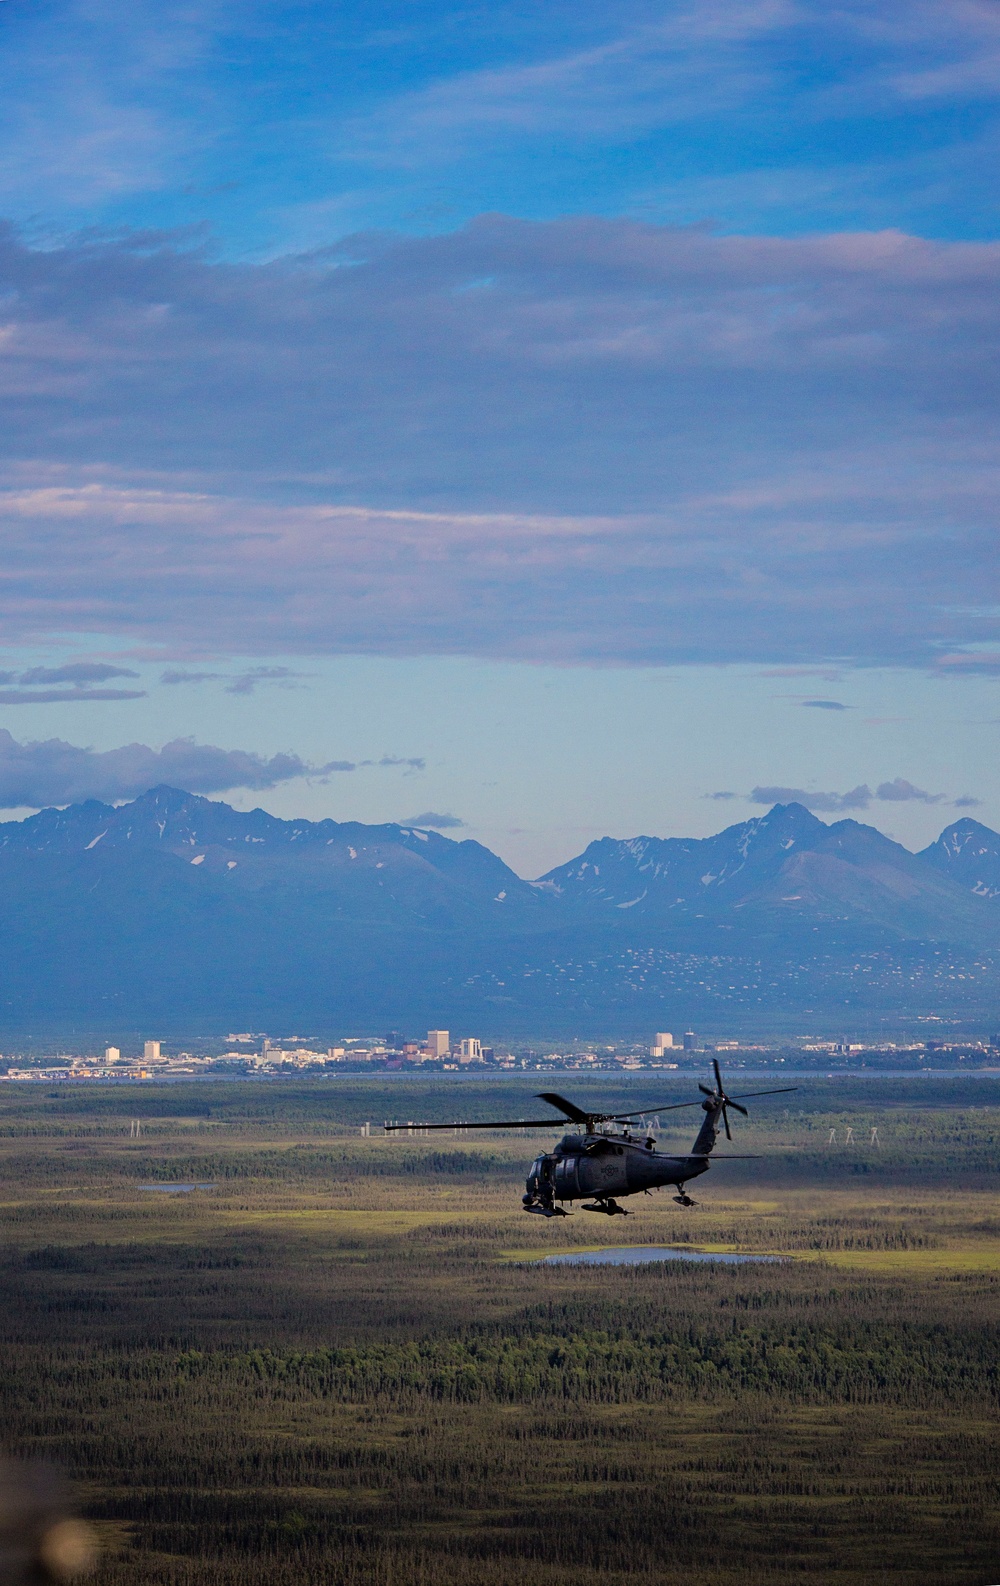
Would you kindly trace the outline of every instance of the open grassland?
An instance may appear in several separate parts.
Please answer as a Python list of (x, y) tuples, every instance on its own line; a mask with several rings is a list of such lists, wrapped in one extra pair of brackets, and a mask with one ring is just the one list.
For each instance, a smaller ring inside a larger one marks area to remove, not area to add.
[[(580, 1215), (549, 1223), (520, 1212), (521, 1179), (538, 1139), (500, 1134), (359, 1139), (358, 1122), (387, 1115), (429, 1117), (447, 1103), (444, 1087), (382, 1081), (45, 1091), (4, 1086), (0, 1099), (2, 1417), (9, 1448), (62, 1462), (107, 1542), (99, 1586), (282, 1586), (305, 1582), (336, 1586), (598, 1586), (744, 1586), (805, 1580), (854, 1586), (983, 1586), (1000, 1579), (1000, 1086), (995, 1080), (813, 1085), (743, 1130), (736, 1150), (762, 1150), (763, 1160), (714, 1168), (687, 1212), (664, 1194), (639, 1200), (628, 1220)], [(612, 1244), (668, 1244), (785, 1256), (779, 1266), (539, 1267), (541, 1254)], [(511, 1088), (464, 1086), (460, 1116), (511, 1115)], [(193, 1195), (153, 1194), (142, 1184), (214, 1183)], [(851, 1126), (859, 1146), (829, 1146)]]

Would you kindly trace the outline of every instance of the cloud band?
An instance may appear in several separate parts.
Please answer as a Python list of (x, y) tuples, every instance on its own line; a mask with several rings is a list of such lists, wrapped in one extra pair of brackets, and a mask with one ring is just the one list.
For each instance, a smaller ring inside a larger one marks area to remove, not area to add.
[(946, 655), (950, 676), (1000, 638), (993, 513), (999, 479), (1000, 244), (932, 243), (894, 233), (779, 239), (583, 219), (535, 225), (491, 216), (447, 237), (355, 239), (329, 255), (257, 266), (218, 264), (145, 239), (34, 250), (0, 235), (3, 364), (0, 370), (0, 520), (9, 550), (0, 617), (12, 639), (101, 630), (205, 653), (460, 653), (574, 662), (840, 661), (927, 665)]

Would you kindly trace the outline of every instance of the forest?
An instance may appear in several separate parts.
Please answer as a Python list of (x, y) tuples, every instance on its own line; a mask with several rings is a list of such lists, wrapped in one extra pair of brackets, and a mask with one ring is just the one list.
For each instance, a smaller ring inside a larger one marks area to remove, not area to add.
[[(809, 1078), (794, 1095), (759, 1103), (730, 1151), (759, 1152), (758, 1160), (715, 1164), (686, 1210), (664, 1193), (634, 1200), (627, 1220), (576, 1215), (553, 1223), (521, 1212), (522, 1177), (544, 1131), (381, 1135), (382, 1117), (438, 1119), (457, 1103), (449, 1080), (381, 1076), (134, 1086), (4, 1084), (0, 1098), (2, 1421), (7, 1452), (59, 1465), (102, 1542), (96, 1586), (361, 1586), (532, 1586), (543, 1581), (575, 1586), (763, 1586), (803, 1579), (846, 1586), (983, 1586), (1000, 1577), (1000, 1223), (999, 1078)], [(779, 1257), (749, 1264), (545, 1265), (546, 1254), (629, 1244)], [(461, 1084), (460, 1117), (529, 1116), (530, 1076)], [(582, 1102), (645, 1105), (650, 1075), (565, 1078)], [(666, 1146), (690, 1145), (695, 1111), (664, 1117)], [(691, 1081), (672, 1080), (676, 1100), (689, 1099)]]

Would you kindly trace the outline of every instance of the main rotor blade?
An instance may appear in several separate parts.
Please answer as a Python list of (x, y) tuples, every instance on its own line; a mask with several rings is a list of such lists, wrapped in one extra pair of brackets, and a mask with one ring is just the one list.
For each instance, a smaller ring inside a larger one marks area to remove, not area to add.
[(631, 1119), (644, 1117), (649, 1114), (703, 1105), (696, 1101), (686, 1103), (672, 1104), (653, 1104), (637, 1111), (624, 1114), (595, 1114), (594, 1117), (603, 1121), (626, 1121)]
[(587, 1123), (589, 1119), (604, 1116), (600, 1114), (588, 1113), (582, 1110), (575, 1104), (563, 1097), (555, 1093), (537, 1093), (537, 1099), (543, 1099), (563, 1113), (565, 1117), (576, 1123)]
[[(650, 1114), (701, 1106), (700, 1102), (653, 1104), (633, 1112), (616, 1114), (588, 1113), (557, 1093), (539, 1093), (538, 1098), (545, 1100), (563, 1114), (563, 1118), (578, 1124), (587, 1124), (591, 1122), (624, 1122), (645, 1117)], [(413, 1122), (382, 1125), (385, 1132), (400, 1132), (418, 1130), (422, 1132), (467, 1129), (559, 1128), (564, 1119), (556, 1118), (525, 1120), (456, 1121), (431, 1124)], [(738, 1098), (724, 1097), (717, 1061), (713, 1063), (718, 1074), (720, 1089), (714, 1093), (699, 1083), (699, 1088), (705, 1095), (723, 1097), (725, 1105), (732, 1105), (745, 1116), (749, 1116), (746, 1109), (738, 1105)], [(740, 1099), (753, 1099), (758, 1097), (789, 1093), (799, 1088), (794, 1086), (759, 1092), (742, 1094)], [(732, 1139), (724, 1107), (723, 1114), (728, 1138)], [(714, 1160), (738, 1159), (734, 1157)]]
[(718, 1094), (710, 1089), (710, 1088), (699, 1082), (698, 1088), (705, 1096), (714, 1097)]
[(383, 1124), (384, 1132), (402, 1132), (414, 1130), (423, 1131), (457, 1129), (491, 1129), (536, 1127), (554, 1129), (561, 1128), (566, 1120), (556, 1118), (549, 1118), (542, 1120), (468, 1121), (459, 1121), (429, 1124), (417, 1122)]
[(728, 1116), (728, 1108), (724, 1101), (722, 1108), (722, 1117), (727, 1139), (731, 1141), (733, 1137), (731, 1131)]
[(797, 1090), (800, 1087), (782, 1087), (778, 1089), (761, 1092), (751, 1093), (741, 1093), (739, 1098), (729, 1098), (729, 1100), (739, 1099), (744, 1100), (756, 1097), (787, 1093)]
[(713, 1065), (716, 1081), (717, 1090), (720, 1095), (724, 1093), (724, 1089), (721, 1074), (720, 1067), (717, 1058), (713, 1058)]

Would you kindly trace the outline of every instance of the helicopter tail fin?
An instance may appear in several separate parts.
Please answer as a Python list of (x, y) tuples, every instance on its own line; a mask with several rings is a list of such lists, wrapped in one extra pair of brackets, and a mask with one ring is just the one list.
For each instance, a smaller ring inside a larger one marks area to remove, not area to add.
[(717, 1141), (718, 1135), (717, 1125), (723, 1109), (723, 1103), (721, 1098), (712, 1097), (704, 1102), (705, 1117), (692, 1148), (692, 1155), (706, 1155), (711, 1153)]

